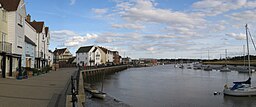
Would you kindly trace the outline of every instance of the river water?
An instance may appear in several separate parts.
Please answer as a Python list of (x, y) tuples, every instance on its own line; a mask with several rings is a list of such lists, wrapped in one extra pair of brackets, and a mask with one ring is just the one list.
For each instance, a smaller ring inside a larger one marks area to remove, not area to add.
[[(225, 84), (232, 85), (233, 81), (248, 80), (248, 74), (240, 74), (236, 71), (228, 72), (220, 72), (216, 70), (210, 71), (187, 69), (174, 68), (174, 65), (160, 65), (158, 66), (149, 67), (141, 68), (131, 68), (113, 75), (105, 76), (104, 85), (104, 92), (134, 107), (256, 107), (256, 97), (237, 97), (225, 96), (221, 93), (220, 95), (214, 95), (213, 92), (222, 92)], [(252, 81), (252, 85), (256, 86), (256, 75), (253, 73)], [(97, 82), (96, 87), (100, 88), (101, 84)]]

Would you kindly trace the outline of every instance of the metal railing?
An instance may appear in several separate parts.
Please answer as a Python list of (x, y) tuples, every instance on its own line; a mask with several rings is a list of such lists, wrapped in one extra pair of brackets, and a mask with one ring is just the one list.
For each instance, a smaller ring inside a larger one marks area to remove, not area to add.
[(77, 100), (78, 102), (77, 96), (79, 93), (78, 94), (79, 90), (79, 81), (80, 77), (79, 79), (80, 75), (80, 66), (78, 70), (78, 71), (74, 73), (75, 74), (71, 76), (71, 94), (72, 98), (71, 96), (72, 107), (78, 107)]
[(6, 52), (7, 53), (11, 53), (12, 51), (12, 44), (8, 42), (2, 41), (0, 41), (0, 51)]

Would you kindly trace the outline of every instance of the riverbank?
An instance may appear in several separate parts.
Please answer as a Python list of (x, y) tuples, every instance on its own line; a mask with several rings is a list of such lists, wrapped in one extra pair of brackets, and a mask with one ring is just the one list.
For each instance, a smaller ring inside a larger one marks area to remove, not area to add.
[[(248, 65), (248, 63), (246, 60), (245, 62), (242, 60), (229, 60), (225, 61), (203, 61), (202, 64), (213, 65), (226, 65), (224, 64), (231, 65), (244, 65), (244, 64)], [(252, 66), (256, 66), (256, 60), (251, 60), (251, 64)]]
[(117, 66), (102, 68), (86, 70), (81, 71), (84, 72), (83, 79), (84, 77), (84, 86), (86, 97), (85, 103), (84, 106), (89, 107), (104, 107), (130, 107), (130, 105), (126, 104), (123, 102), (112, 96), (107, 93), (107, 95), (105, 99), (104, 100), (95, 98), (92, 98), (91, 93), (90, 95), (90, 90), (101, 90), (94, 87), (95, 85), (96, 84), (103, 81), (106, 75), (112, 75), (116, 73), (124, 70), (128, 68), (128, 66), (124, 65), (122, 66)]

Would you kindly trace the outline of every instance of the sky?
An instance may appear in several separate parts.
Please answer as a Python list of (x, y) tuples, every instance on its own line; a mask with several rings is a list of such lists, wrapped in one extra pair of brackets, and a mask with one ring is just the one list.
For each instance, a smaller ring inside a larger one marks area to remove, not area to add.
[[(50, 43), (50, 49), (67, 47), (72, 53), (74, 56), (76, 51), (79, 47), (93, 45), (102, 46), (114, 51), (119, 51), (119, 54), (124, 57), (139, 58), (200, 58), (207, 59), (209, 54), (209, 59), (218, 58), (225, 58), (225, 49), (227, 49), (227, 55), (230, 56), (244, 55), (243, 47), (246, 43), (245, 26), (247, 23), (253, 38), (256, 33), (256, 1), (252, 0), (25, 0), (27, 13), (31, 15), (32, 20), (41, 21), (45, 21), (45, 25), (50, 27), (51, 38)], [(252, 45), (249, 46), (252, 54), (256, 53)]]

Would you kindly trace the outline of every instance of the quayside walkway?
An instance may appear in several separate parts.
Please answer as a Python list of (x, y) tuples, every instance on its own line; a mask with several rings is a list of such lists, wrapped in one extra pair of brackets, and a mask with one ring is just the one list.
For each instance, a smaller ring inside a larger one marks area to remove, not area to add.
[(78, 69), (76, 68), (61, 68), (56, 71), (52, 71), (46, 74), (41, 75), (32, 77), (32, 78), (20, 80), (12, 79), (0, 78), (0, 107), (50, 107), (63, 106), (60, 104), (65, 104), (65, 101), (62, 100), (65, 99), (66, 95), (65, 94), (69, 85), (71, 75)]

